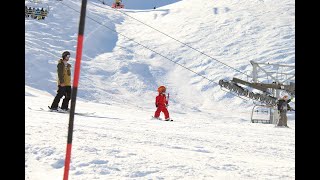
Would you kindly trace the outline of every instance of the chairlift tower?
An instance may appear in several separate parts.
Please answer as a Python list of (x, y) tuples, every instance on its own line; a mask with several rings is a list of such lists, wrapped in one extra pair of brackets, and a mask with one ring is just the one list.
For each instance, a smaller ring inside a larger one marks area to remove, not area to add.
[[(295, 96), (295, 66), (290, 65), (278, 64), (263, 63), (259, 63), (252, 61), (250, 61), (253, 67), (252, 75), (253, 77), (253, 81), (254, 83), (258, 83), (259, 81), (259, 77), (261, 77), (260, 79), (263, 80), (263, 77), (267, 77), (268, 82), (269, 78), (276, 86), (270, 89), (273, 97), (277, 99), (281, 98), (281, 93), (285, 92), (286, 93), (290, 94), (291, 96)], [(269, 122), (275, 124), (278, 122), (279, 118), (278, 109), (277, 111), (277, 106), (273, 105), (275, 106), (269, 106), (270, 112), (269, 110), (270, 114)], [(286, 86), (286, 85), (292, 89), (285, 90), (284, 86)], [(258, 74), (262, 71), (262, 77)], [(251, 116), (251, 121), (253, 122), (254, 120)], [(279, 87), (278, 85), (280, 85), (280, 88)]]
[[(278, 64), (262, 63), (258, 63), (250, 60), (250, 62), (253, 68), (252, 73), (252, 77), (251, 81), (247, 80), (247, 81), (239, 79), (234, 77), (231, 81), (223, 80), (223, 79), (218, 82), (222, 90), (224, 88), (228, 90), (235, 95), (250, 99), (252, 99), (254, 104), (251, 115), (251, 123), (262, 123), (275, 124), (278, 122), (279, 118), (277, 107), (277, 101), (283, 92), (295, 97), (295, 66), (291, 65)], [(255, 119), (252, 115), (259, 110), (255, 109), (261, 107), (268, 109), (269, 114), (268, 119)], [(257, 91), (259, 92), (252, 92)]]

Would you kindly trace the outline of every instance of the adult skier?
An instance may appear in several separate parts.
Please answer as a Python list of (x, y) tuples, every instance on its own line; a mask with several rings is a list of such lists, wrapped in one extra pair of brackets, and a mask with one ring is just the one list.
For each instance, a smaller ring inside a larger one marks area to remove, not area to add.
[(61, 58), (58, 62), (57, 69), (57, 75), (58, 77), (57, 82), (58, 88), (57, 93), (52, 103), (51, 107), (48, 107), (52, 110), (58, 110), (58, 106), (61, 98), (64, 96), (66, 98), (64, 98), (62, 103), (61, 110), (66, 111), (70, 110), (69, 109), (68, 107), (71, 96), (71, 64), (68, 63), (68, 61), (70, 57), (70, 52), (68, 51), (66, 51), (62, 53), (62, 60)]
[(288, 103), (292, 100), (290, 99), (289, 99), (288, 95), (284, 95), (281, 99), (278, 100), (277, 105), (280, 116), (279, 122), (278, 122), (277, 126), (281, 126), (288, 127), (287, 124), (287, 112), (288, 110), (292, 110), (292, 109)]

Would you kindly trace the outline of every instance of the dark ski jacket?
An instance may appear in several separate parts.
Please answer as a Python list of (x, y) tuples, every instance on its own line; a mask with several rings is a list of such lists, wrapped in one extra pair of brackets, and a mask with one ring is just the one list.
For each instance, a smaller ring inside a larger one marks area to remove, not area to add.
[(280, 112), (285, 112), (289, 110), (291, 110), (291, 108), (289, 104), (288, 104), (291, 100), (292, 99), (287, 100), (281, 99), (279, 101), (278, 99), (277, 107)]

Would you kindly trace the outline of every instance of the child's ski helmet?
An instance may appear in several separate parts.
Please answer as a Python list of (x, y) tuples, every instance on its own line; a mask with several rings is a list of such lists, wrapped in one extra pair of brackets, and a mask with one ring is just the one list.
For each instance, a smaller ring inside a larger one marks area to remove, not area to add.
[(161, 86), (159, 87), (158, 88), (158, 92), (161, 93), (166, 92), (166, 87), (165, 86)]

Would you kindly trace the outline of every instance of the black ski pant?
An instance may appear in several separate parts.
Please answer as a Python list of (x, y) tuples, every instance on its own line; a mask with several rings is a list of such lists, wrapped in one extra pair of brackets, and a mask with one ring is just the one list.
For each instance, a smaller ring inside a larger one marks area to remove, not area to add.
[(69, 102), (71, 97), (71, 86), (65, 86), (63, 87), (59, 85), (58, 87), (57, 94), (55, 97), (51, 106), (51, 109), (57, 109), (61, 98), (64, 96), (65, 96), (62, 103), (61, 108), (62, 109), (68, 109)]
[(277, 126), (287, 126), (287, 111), (280, 111), (280, 116), (279, 121)]

